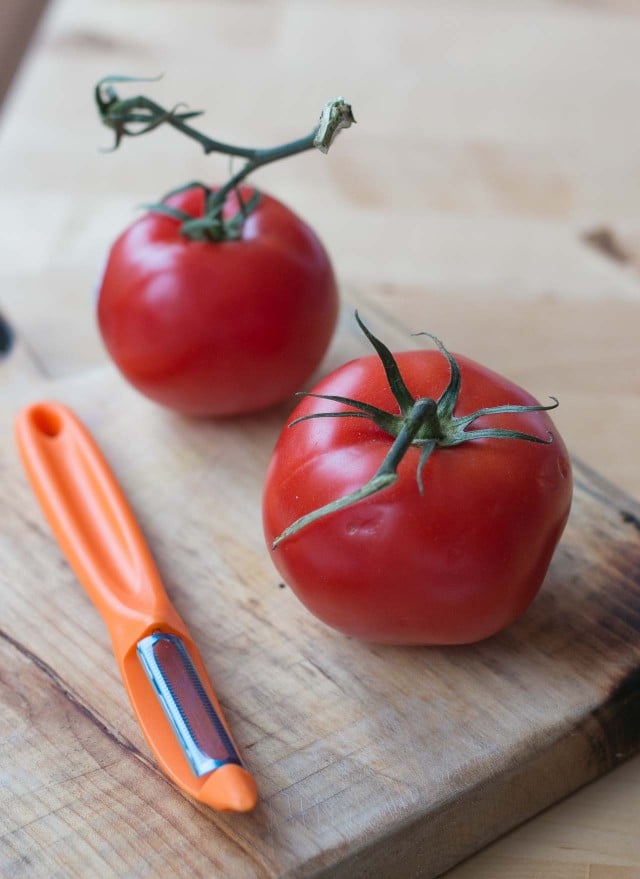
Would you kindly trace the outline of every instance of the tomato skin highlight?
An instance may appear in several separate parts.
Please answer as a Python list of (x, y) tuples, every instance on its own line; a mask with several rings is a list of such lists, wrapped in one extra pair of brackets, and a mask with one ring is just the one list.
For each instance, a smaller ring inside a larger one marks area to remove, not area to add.
[[(304, 384), (322, 359), (334, 331), (338, 308), (338, 293), (330, 259), (315, 232), (283, 204), (263, 193), (260, 202), (244, 223), (240, 239), (220, 242), (190, 241), (180, 234), (180, 221), (157, 213), (148, 213), (123, 232), (111, 248), (98, 296), (98, 323), (106, 348), (117, 367), (132, 385), (158, 403), (190, 415), (231, 415), (260, 410), (289, 397)], [(196, 188), (171, 197), (166, 203), (196, 218), (204, 214), (204, 194)], [(237, 198), (232, 194), (225, 205), (226, 218), (239, 210)], [(253, 191), (242, 187), (243, 198), (247, 200)]]
[[(272, 541), (297, 518), (361, 487), (375, 474), (394, 439), (364, 418), (317, 418), (284, 428), (274, 450), (267, 473), (263, 501), (264, 532), (275, 567), (304, 605), (323, 622), (347, 634), (368, 641), (400, 645), (438, 645), (472, 643), (493, 635), (521, 616), (538, 592), (569, 515), (572, 493), (571, 463), (565, 446), (546, 411), (480, 417), (469, 431), (489, 427), (513, 428), (545, 438), (550, 430), (555, 438), (549, 446), (516, 439), (478, 439), (450, 448), (436, 448), (423, 469), (424, 495), (419, 494), (416, 476), (420, 450), (412, 446), (398, 468), (399, 481), (387, 489), (318, 520), (271, 549)], [(398, 412), (378, 358), (371, 355), (344, 365), (318, 384), (312, 392), (355, 398), (391, 412)], [(485, 407), (508, 404), (536, 405), (533, 397), (517, 385), (467, 358), (457, 356), (463, 382), (454, 415), (465, 415)], [(400, 371), (413, 396), (438, 398), (448, 383), (448, 363), (437, 351), (427, 350), (395, 354)], [(316, 412), (348, 410), (346, 406), (306, 396), (292, 415), (292, 419)]]

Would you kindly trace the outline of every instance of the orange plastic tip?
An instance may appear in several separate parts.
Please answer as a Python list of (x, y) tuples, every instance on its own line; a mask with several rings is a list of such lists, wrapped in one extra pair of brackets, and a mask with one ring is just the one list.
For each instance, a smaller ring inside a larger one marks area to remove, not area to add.
[(230, 811), (243, 812), (250, 811), (256, 806), (258, 794), (256, 783), (252, 775), (244, 768), (236, 764), (227, 764), (214, 771), (207, 779), (200, 790), (199, 799), (219, 811)]

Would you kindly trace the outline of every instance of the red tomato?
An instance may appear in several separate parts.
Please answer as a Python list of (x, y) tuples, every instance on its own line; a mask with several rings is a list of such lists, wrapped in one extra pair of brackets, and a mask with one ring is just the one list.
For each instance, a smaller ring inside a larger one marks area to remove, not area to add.
[[(261, 409), (288, 397), (305, 382), (322, 359), (336, 323), (338, 300), (335, 279), (327, 253), (315, 233), (283, 204), (263, 193), (257, 208), (246, 218), (240, 239), (221, 242), (192, 241), (180, 234), (180, 220), (150, 212), (127, 229), (113, 245), (99, 291), (98, 321), (105, 344), (117, 367), (137, 389), (159, 403), (185, 413), (203, 415), (229, 415)], [(203, 189), (195, 188), (170, 198), (168, 204), (196, 218), (204, 215)], [(227, 199), (225, 217), (239, 211), (235, 194)], [(251, 191), (242, 190), (246, 201)]]
[[(482, 438), (449, 447), (436, 447), (423, 468), (424, 494), (420, 493), (416, 476), (421, 449), (411, 445), (400, 464), (395, 485), (311, 523), (271, 549), (272, 560), (286, 582), (314, 615), (344, 633), (373, 642), (400, 644), (457, 644), (474, 642), (496, 633), (523, 613), (538, 592), (569, 514), (572, 494), (571, 466), (567, 450), (546, 411), (481, 416), (467, 429), (507, 428), (554, 440), (546, 445), (520, 439)], [(276, 445), (266, 478), (263, 512), (268, 545), (298, 518), (362, 487), (375, 474), (395, 439), (365, 417), (327, 417), (307, 420), (284, 429)], [(504, 404), (535, 405), (536, 401), (517, 385), (467, 358), (458, 357), (462, 387), (453, 413), (457, 417)], [(313, 393), (353, 398), (398, 414), (380, 361), (374, 355), (345, 364), (318, 384)], [(395, 356), (411, 395), (438, 399), (449, 382), (449, 365), (441, 352), (415, 349)], [(291, 417), (327, 411), (348, 411), (350, 406), (306, 396)]]

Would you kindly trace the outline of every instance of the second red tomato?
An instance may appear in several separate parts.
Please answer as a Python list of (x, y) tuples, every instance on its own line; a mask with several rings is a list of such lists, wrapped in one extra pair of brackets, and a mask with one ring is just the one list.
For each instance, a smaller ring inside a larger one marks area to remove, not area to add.
[[(151, 211), (127, 229), (113, 244), (99, 291), (98, 320), (104, 342), (115, 364), (132, 385), (156, 402), (184, 413), (202, 415), (231, 415), (258, 410), (287, 398), (302, 386), (321, 361), (334, 331), (338, 306), (336, 283), (327, 253), (314, 231), (283, 204), (263, 193), (256, 209), (246, 218), (239, 239), (224, 241), (193, 241), (182, 236), (179, 220)], [(200, 187), (173, 196), (167, 204), (193, 217), (203, 216), (205, 195)], [(237, 213), (239, 205), (235, 194), (225, 204), (225, 217)], [(247, 200), (252, 191), (242, 190)]]

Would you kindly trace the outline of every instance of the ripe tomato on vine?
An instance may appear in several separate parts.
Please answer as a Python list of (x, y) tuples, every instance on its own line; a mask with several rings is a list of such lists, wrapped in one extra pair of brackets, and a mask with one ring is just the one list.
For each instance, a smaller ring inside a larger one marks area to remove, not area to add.
[(215, 152), (244, 159), (244, 165), (220, 187), (194, 181), (169, 192), (118, 237), (110, 251), (98, 294), (98, 324), (107, 350), (119, 370), (138, 390), (157, 402), (184, 413), (202, 415), (233, 415), (258, 410), (286, 399), (309, 378), (322, 359), (334, 331), (338, 309), (338, 292), (330, 258), (314, 230), (281, 202), (243, 183), (251, 172), (268, 163), (312, 149), (327, 152), (337, 133), (354, 122), (350, 106), (340, 97), (328, 103), (310, 135), (270, 149), (241, 148), (212, 139), (193, 128), (191, 121), (198, 113), (177, 109), (167, 110), (143, 95), (121, 100), (113, 83), (131, 80), (125, 77), (107, 77), (97, 84), (95, 95), (102, 121), (114, 131), (116, 147), (124, 137), (141, 135), (166, 124), (197, 141), (207, 154)]

